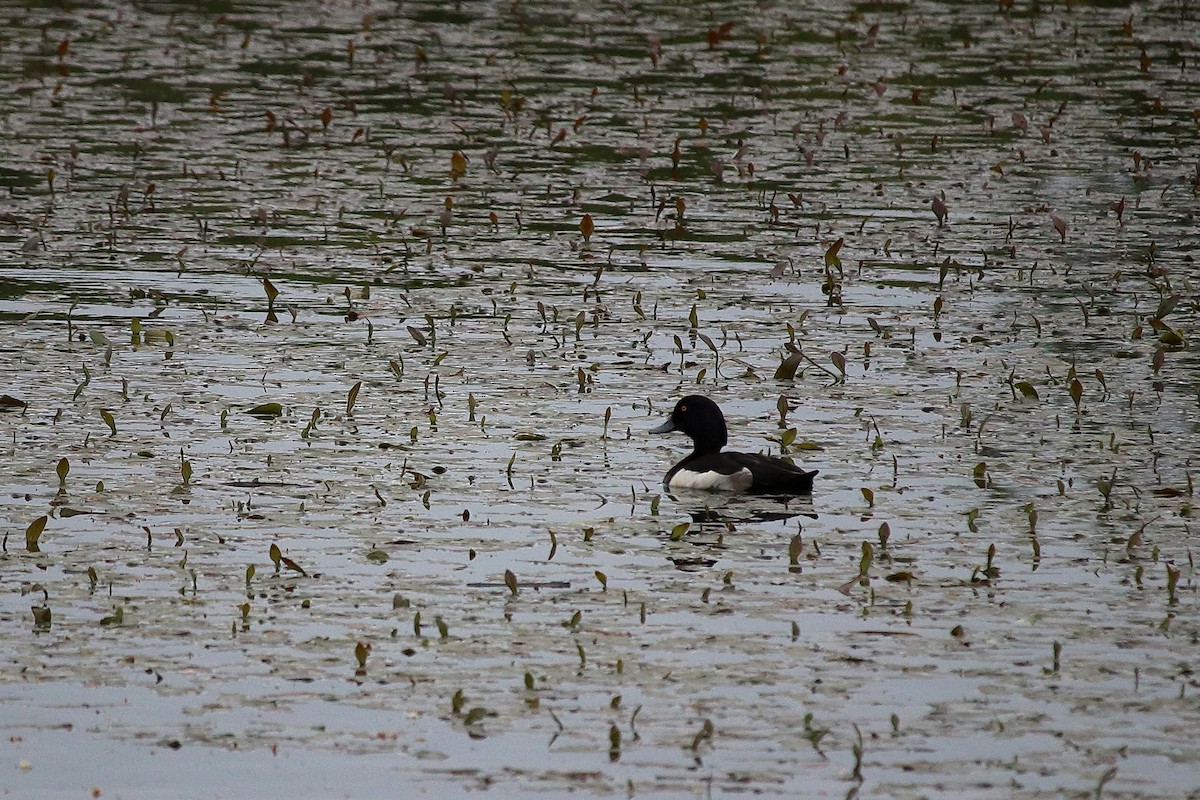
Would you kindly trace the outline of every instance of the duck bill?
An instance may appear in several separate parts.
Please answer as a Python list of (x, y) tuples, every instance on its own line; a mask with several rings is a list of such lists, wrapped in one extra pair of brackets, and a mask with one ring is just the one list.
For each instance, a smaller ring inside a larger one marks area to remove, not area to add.
[(667, 433), (677, 430), (672, 420), (669, 417), (664, 423), (650, 431), (651, 434), (660, 434)]

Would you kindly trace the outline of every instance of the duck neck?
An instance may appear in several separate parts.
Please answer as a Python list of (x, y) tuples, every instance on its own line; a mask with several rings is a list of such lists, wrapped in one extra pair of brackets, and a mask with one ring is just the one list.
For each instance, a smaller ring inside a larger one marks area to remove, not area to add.
[(712, 454), (719, 452), (727, 444), (728, 438), (726, 429), (723, 422), (719, 429), (709, 432), (697, 435), (694, 439), (694, 445), (693, 456)]

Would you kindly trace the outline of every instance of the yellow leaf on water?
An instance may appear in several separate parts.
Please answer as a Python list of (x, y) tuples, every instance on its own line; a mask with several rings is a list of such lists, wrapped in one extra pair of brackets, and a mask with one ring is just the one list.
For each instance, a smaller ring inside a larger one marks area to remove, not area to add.
[(839, 238), (833, 245), (829, 247), (824, 256), (824, 262), (827, 267), (841, 267), (842, 263), (839, 256), (839, 252), (845, 242), (844, 238)]
[(25, 533), (27, 549), (30, 552), (39, 552), (38, 542), (43, 531), (48, 521), (48, 517), (44, 515), (34, 520), (28, 527)]
[(455, 150), (451, 156), (451, 163), (450, 176), (452, 180), (457, 180), (467, 174), (468, 157), (461, 151)]

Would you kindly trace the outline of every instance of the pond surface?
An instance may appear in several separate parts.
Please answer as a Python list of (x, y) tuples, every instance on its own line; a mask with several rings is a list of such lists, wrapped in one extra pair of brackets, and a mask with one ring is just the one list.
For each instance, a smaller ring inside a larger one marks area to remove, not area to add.
[[(400, 794), (689, 797), (1200, 798), (1195, 481), (1200, 459), (1200, 366), (1196, 354), (1200, 236), (1200, 8), (1191, 3), (733, 3), (694, 4), (486, 2), (33, 5), (2, 10), (0, 110), (0, 624), (5, 642), (0, 673), (0, 789), (17, 797), (365, 797), (391, 786)], [(665, 493), (660, 479), (688, 444), (648, 434), (680, 395), (708, 393), (725, 408), (735, 448), (787, 454), (820, 473), (811, 501)]]

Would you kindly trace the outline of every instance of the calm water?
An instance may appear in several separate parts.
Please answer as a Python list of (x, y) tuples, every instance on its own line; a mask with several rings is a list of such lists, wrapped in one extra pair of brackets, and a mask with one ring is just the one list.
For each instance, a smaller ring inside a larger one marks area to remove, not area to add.
[[(337, 3), (0, 8), (0, 74), (13, 89), (0, 100), (0, 388), (0, 628), (1, 788), (14, 797), (367, 797), (380, 793), (574, 796), (1199, 797), (1195, 482), (1200, 452), (1200, 367), (1196, 355), (1200, 158), (1194, 4), (782, 4)], [(786, 453), (821, 472), (812, 501), (666, 495), (660, 481), (687, 443), (647, 435), (680, 395), (701, 391), (723, 404), (736, 448)]]

